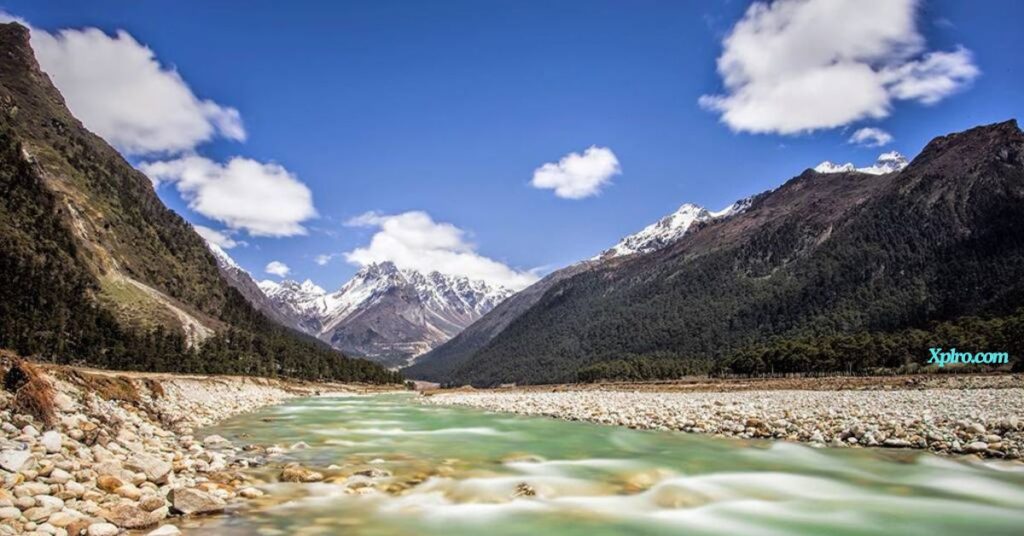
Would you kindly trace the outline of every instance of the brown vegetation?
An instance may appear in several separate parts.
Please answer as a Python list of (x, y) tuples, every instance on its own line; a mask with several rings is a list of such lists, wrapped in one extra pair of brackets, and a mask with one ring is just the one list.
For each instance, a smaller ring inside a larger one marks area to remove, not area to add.
[(10, 367), (4, 375), (4, 388), (14, 394), (13, 409), (19, 412), (31, 415), (48, 426), (56, 424), (56, 414), (54, 406), (54, 391), (51, 384), (36, 366), (22, 359), (14, 359)]

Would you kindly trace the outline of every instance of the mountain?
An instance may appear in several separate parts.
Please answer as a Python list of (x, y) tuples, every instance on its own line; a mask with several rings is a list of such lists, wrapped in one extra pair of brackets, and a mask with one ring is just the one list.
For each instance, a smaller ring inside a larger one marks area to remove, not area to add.
[(403, 370), (408, 376), (436, 381), (444, 381), (454, 369), (460, 366), (523, 313), (530, 309), (551, 287), (564, 280), (618, 258), (630, 255), (649, 253), (665, 247), (680, 239), (692, 227), (727, 218), (745, 211), (755, 200), (756, 196), (740, 200), (717, 212), (712, 212), (691, 203), (683, 204), (678, 210), (641, 230), (620, 240), (617, 244), (592, 258), (553, 272), (527, 288), (513, 295), (453, 338), (419, 358), (415, 364)]
[(482, 348), (505, 329), (517, 318), (536, 304), (549, 289), (561, 281), (591, 268), (599, 263), (593, 260), (580, 262), (551, 273), (525, 289), (513, 294), (452, 338), (418, 358), (414, 364), (401, 370), (408, 377), (440, 382), (445, 382), (452, 377), (454, 370), (462, 366), (474, 356), (476, 352)]
[(690, 203), (685, 203), (675, 212), (646, 227), (637, 233), (627, 236), (614, 246), (603, 252), (592, 260), (597, 260), (640, 253), (648, 253), (662, 248), (679, 240), (695, 224), (699, 224), (722, 218), (726, 218), (742, 212), (752, 204), (753, 198), (745, 198), (717, 212), (711, 212), (704, 208)]
[[(889, 173), (808, 170), (775, 189), (755, 197), (745, 210), (731, 217), (692, 224), (679, 240), (649, 253), (611, 258), (546, 285), (527, 308), (467, 355), (447, 356), (454, 366), (431, 375), (429, 354), (406, 374), (455, 384), (546, 383), (605, 377), (640, 379), (697, 372), (838, 371), (919, 366), (926, 361), (929, 347), (1000, 348), (1011, 353), (1024, 351), (1024, 135), (1014, 120), (933, 139), (909, 165)], [(431, 353), (442, 354), (448, 344)]]
[(348, 359), (315, 340), (275, 324), (250, 306), (243, 296), (223, 279), (216, 259), (190, 224), (161, 203), (149, 179), (130, 165), (116, 151), (72, 116), (62, 97), (34, 59), (27, 28), (13, 23), (0, 24), (0, 273), (0, 346), (49, 359), (124, 369), (295, 376), (381, 382), (398, 381), (398, 376), (364, 360)]
[(875, 163), (870, 166), (858, 168), (851, 163), (837, 164), (827, 160), (821, 163), (813, 169), (819, 173), (835, 173), (858, 172), (878, 175), (896, 172), (901, 170), (906, 167), (909, 163), (905, 156), (895, 151), (880, 154)]
[(218, 245), (211, 243), (206, 243), (217, 262), (217, 266), (222, 277), (226, 282), (240, 292), (249, 304), (265, 316), (279, 324), (298, 331), (304, 331), (287, 310), (282, 310), (274, 301), (267, 297), (259, 285), (252, 277), (250, 273), (243, 268), (226, 252)]
[(390, 366), (408, 365), (422, 354), (453, 337), (511, 295), (513, 291), (478, 280), (432, 272), (425, 274), (416, 270), (400, 269), (389, 261), (365, 266), (335, 293), (328, 293), (308, 280), (304, 283), (263, 281), (260, 287), (277, 309), (285, 312), (305, 331), (344, 351)]

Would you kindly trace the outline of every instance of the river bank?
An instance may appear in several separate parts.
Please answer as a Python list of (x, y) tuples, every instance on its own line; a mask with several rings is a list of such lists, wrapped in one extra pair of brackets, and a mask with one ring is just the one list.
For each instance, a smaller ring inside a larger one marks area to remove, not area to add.
[(434, 391), (421, 399), (428, 404), (465, 406), (492, 411), (541, 416), (642, 429), (672, 430), (749, 439), (775, 439), (842, 448), (869, 447), (924, 449), (943, 454), (1019, 460), (1024, 453), (1024, 375), (964, 376), (889, 377), (872, 386), (870, 380), (850, 378), (697, 381), (664, 385), (650, 384), (509, 388), (490, 391)]
[(2, 365), (6, 386), (0, 394), (0, 521), (0, 534), (113, 535), (128, 529), (154, 529), (151, 534), (170, 535), (179, 532), (170, 522), (179, 516), (221, 512), (234, 501), (263, 494), (249, 485), (245, 469), (266, 463), (267, 449), (252, 447), (242, 449), (217, 436), (195, 437), (194, 431), (226, 419), (292, 398), (331, 393), (356, 394), (381, 388), (245, 377), (125, 373), (67, 367), (20, 365), (5, 355)]

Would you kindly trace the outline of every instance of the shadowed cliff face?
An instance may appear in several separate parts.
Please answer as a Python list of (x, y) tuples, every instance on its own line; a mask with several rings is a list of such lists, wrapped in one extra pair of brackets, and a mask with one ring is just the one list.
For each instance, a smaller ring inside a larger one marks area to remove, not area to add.
[[(553, 382), (574, 381), (579, 369), (598, 362), (627, 359), (719, 361), (742, 349), (780, 338), (804, 338), (843, 334), (892, 332), (975, 315), (1010, 315), (1024, 304), (1024, 137), (1014, 120), (936, 138), (903, 171), (877, 175), (857, 172), (821, 173), (809, 170), (772, 191), (756, 196), (744, 212), (726, 219), (695, 223), (681, 239), (657, 251), (600, 264), (534, 289), (532, 302), (480, 345), (457, 348), (458, 338), (426, 356), (421, 366), (409, 370), (411, 376), (456, 383)], [(429, 369), (437, 354), (453, 365)], [(498, 309), (477, 324), (487, 326)]]

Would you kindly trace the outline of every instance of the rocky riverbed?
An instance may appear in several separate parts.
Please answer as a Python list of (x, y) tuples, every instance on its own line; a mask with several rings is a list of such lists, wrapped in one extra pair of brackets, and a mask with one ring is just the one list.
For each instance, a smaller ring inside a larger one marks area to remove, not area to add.
[[(153, 535), (176, 535), (180, 530), (172, 523), (181, 517), (223, 512), (232, 502), (263, 495), (249, 481), (244, 470), (264, 463), (283, 447), (237, 446), (218, 436), (195, 437), (193, 431), (226, 418), (294, 397), (315, 395), (324, 390), (352, 393), (357, 390), (348, 386), (303, 384), (256, 378), (123, 374), (56, 367), (43, 368), (4, 360), (6, 390), (0, 392), (0, 534), (115, 535), (132, 529)], [(303, 479), (316, 477), (292, 466), (284, 476), (300, 474)]]
[(1024, 385), (1019, 377), (966, 378), (954, 388), (859, 390), (757, 390), (710, 392), (647, 392), (561, 388), (556, 391), (518, 390), (463, 392), (440, 392), (421, 398), (427, 404), (467, 406), (485, 410), (551, 417), (644, 429), (674, 430), (751, 439), (777, 439), (834, 447), (874, 447), (927, 449), (936, 453), (1019, 460), (1024, 453)]

